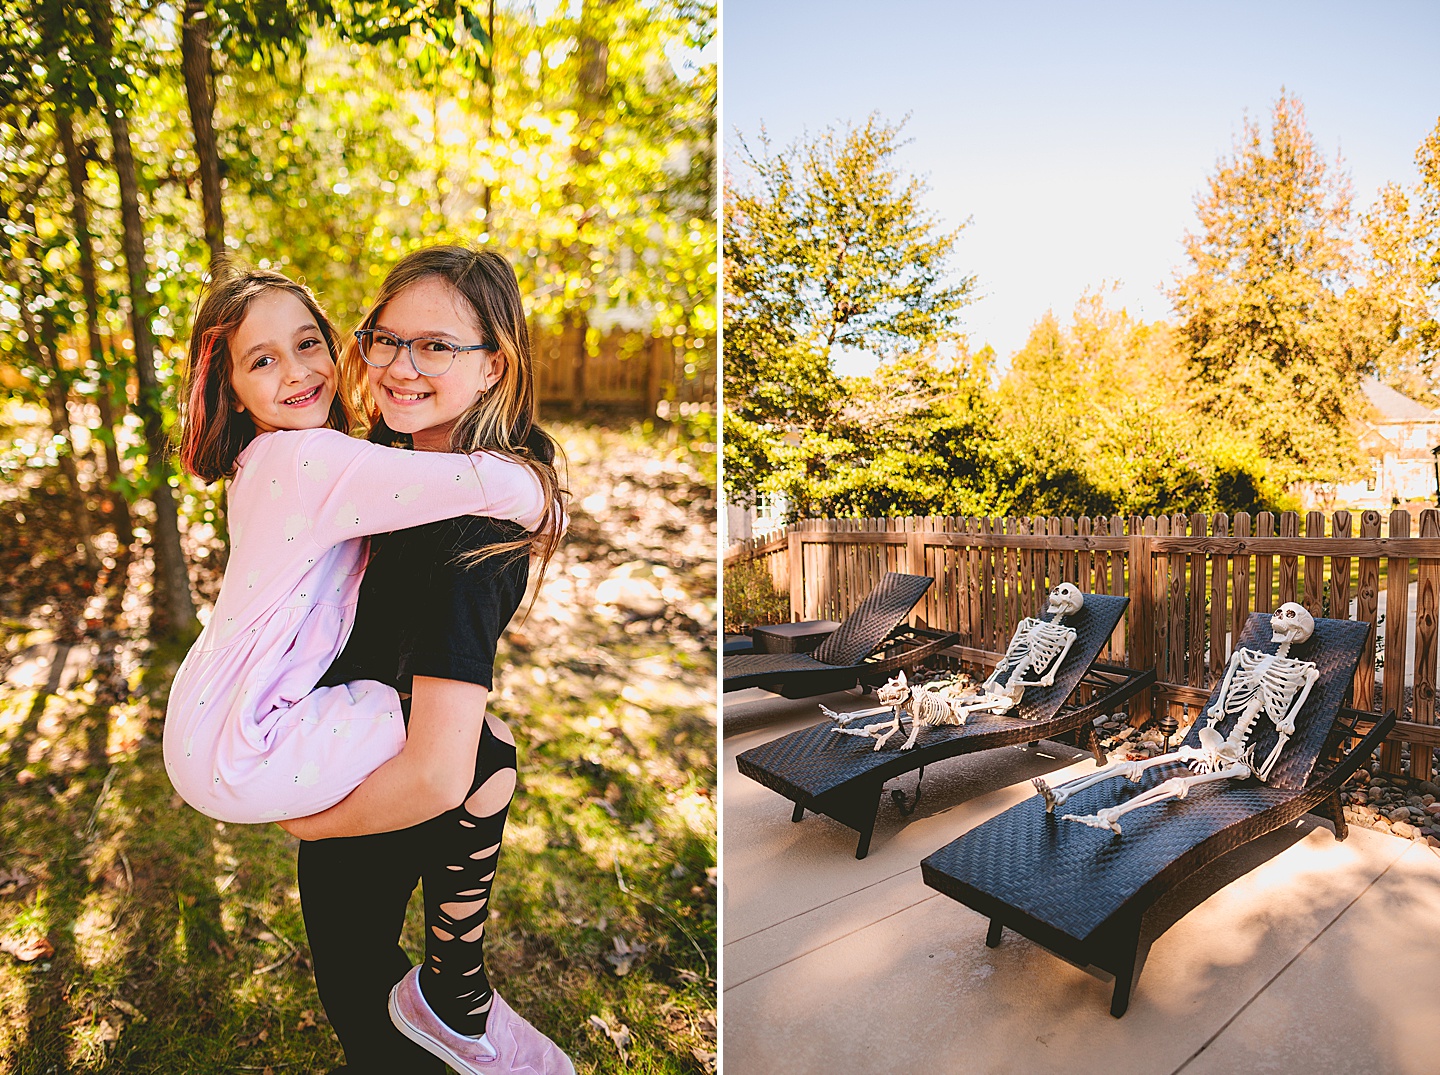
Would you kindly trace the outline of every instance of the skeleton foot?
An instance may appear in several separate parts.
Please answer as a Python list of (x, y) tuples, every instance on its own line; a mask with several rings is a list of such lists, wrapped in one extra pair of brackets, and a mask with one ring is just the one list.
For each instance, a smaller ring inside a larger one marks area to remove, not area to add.
[(888, 741), (899, 729), (893, 728), (882, 735), (876, 736), (875, 751), (881, 750)]
[(1103, 809), (1096, 815), (1063, 815), (1063, 819), (1076, 821), (1091, 827), (1111, 830), (1116, 834), (1121, 834), (1121, 828), (1114, 816), (1112, 809)]
[(1050, 787), (1043, 778), (1037, 777), (1032, 779), (1032, 784), (1040, 796), (1044, 799), (1046, 812), (1053, 813), (1056, 806), (1063, 805), (1065, 798)]
[(883, 707), (846, 713), (837, 712), (822, 704), (819, 707), (823, 715), (840, 725), (846, 725), (858, 719), (865, 717), (872, 717), (889, 711), (889, 707)]
[(833, 733), (855, 736), (869, 737), (871, 733), (864, 729), (856, 729), (837, 725), (829, 729)]

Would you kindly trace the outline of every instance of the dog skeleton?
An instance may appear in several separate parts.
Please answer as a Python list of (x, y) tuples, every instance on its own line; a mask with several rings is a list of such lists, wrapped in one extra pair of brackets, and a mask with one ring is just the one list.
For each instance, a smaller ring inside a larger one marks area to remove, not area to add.
[[(912, 727), (910, 738), (900, 747), (903, 751), (912, 748), (922, 726), (963, 724), (964, 718), (956, 714), (953, 702), (954, 697), (971, 689), (969, 677), (962, 675), (954, 679), (938, 680), (923, 684), (909, 685), (903, 670), (877, 690), (877, 697), (883, 707), (843, 715), (822, 705), (822, 712), (837, 723), (831, 731), (842, 734), (875, 738), (875, 750), (879, 751), (892, 736), (902, 729), (902, 717), (909, 716)], [(893, 715), (891, 720), (867, 725), (862, 728), (852, 728), (845, 726), (858, 719), (884, 713), (888, 711)]]
[[(1118, 806), (1104, 808), (1094, 815), (1063, 815), (1067, 819), (1120, 833), (1119, 818), (1132, 810), (1172, 798), (1184, 798), (1191, 787), (1215, 781), (1253, 777), (1266, 781), (1295, 729), (1295, 722), (1319, 676), (1315, 663), (1289, 658), (1290, 645), (1304, 642), (1313, 634), (1314, 618), (1301, 605), (1287, 601), (1272, 615), (1272, 641), (1279, 644), (1276, 654), (1241, 648), (1232, 653), (1215, 705), (1206, 711), (1209, 721), (1198, 733), (1200, 747), (1187, 747), (1143, 761), (1119, 761), (1106, 766), (1092, 774), (1051, 789), (1041, 777), (1032, 781), (1050, 813), (1075, 793), (1118, 774), (1136, 782), (1147, 769), (1179, 760), (1197, 775), (1172, 778)], [(1255, 744), (1250, 741), (1262, 715), (1270, 720), (1278, 732), (1277, 742), (1263, 763), (1254, 763)], [(1225, 718), (1236, 719), (1228, 735), (1223, 737), (1216, 726)]]

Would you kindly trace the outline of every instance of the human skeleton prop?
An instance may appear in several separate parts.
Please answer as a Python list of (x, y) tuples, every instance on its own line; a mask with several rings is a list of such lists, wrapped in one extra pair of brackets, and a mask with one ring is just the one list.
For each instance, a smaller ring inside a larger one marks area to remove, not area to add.
[[(1275, 654), (1240, 647), (1230, 657), (1215, 705), (1206, 711), (1209, 721), (1198, 733), (1199, 747), (1181, 746), (1175, 751), (1146, 760), (1114, 762), (1089, 775), (1051, 789), (1041, 777), (1032, 781), (1050, 813), (1078, 792), (1119, 774), (1137, 782), (1146, 770), (1175, 761), (1183, 762), (1195, 775), (1172, 778), (1120, 805), (1101, 809), (1096, 815), (1065, 814), (1063, 818), (1121, 833), (1118, 818), (1133, 810), (1172, 798), (1184, 798), (1191, 787), (1215, 781), (1253, 777), (1267, 781), (1287, 741), (1295, 733), (1295, 722), (1319, 676), (1315, 663), (1289, 658), (1290, 646), (1308, 640), (1315, 629), (1312, 615), (1300, 605), (1287, 601), (1272, 615), (1272, 642), (1279, 644)], [(1253, 759), (1256, 744), (1250, 743), (1262, 716), (1268, 718), (1277, 730), (1278, 740), (1265, 760), (1257, 765)], [(1236, 718), (1228, 735), (1222, 736), (1217, 726), (1225, 718)]]
[[(969, 687), (969, 681), (947, 683), (937, 689), (931, 686), (907, 689), (903, 673), (876, 691), (883, 707), (842, 715), (821, 705), (822, 712), (838, 724), (831, 730), (842, 734), (874, 737), (877, 751), (901, 728), (903, 715), (912, 717), (912, 733), (900, 749), (907, 750), (914, 746), (921, 726), (942, 724), (963, 725), (972, 712), (1006, 713), (1018, 706), (1027, 687), (1053, 685), (1054, 679), (1077, 636), (1075, 629), (1062, 625), (1062, 619), (1081, 610), (1085, 596), (1074, 586), (1064, 582), (1051, 590), (1046, 611), (1054, 615), (1049, 621), (1028, 617), (1020, 621), (1003, 657), (986, 681), (977, 688)], [(857, 728), (844, 726), (858, 719), (884, 714), (889, 709), (893, 719)]]

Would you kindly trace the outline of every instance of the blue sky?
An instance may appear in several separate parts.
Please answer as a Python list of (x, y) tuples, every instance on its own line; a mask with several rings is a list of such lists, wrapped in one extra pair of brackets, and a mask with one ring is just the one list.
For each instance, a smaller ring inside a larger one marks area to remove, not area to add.
[[(909, 114), (901, 164), (929, 182), (928, 206), (951, 226), (971, 218), (957, 248), (954, 269), (978, 275), (982, 299), (967, 309), (964, 326), (974, 347), (988, 341), (1003, 358), (1022, 345), (1031, 325), (1049, 308), (1065, 319), (1085, 290), (1119, 284), (1112, 301), (1149, 320), (1170, 316), (1170, 303), (1162, 292), (1183, 262), (1182, 235), (1195, 226), (1194, 202), (1220, 157), (1229, 152), (1247, 114), (1265, 124), (1282, 87), (1303, 101), (1312, 133), (1328, 162), (1340, 154), (1353, 181), (1356, 207), (1367, 206), (1385, 181), (1416, 182), (1413, 153), (1440, 118), (1440, 2), (1373, 0), (1368, 3), (1295, 2), (981, 3), (723, 0), (722, 130), (730, 156), (736, 128), (749, 138), (764, 124), (776, 144), (875, 112), (896, 121)], [(863, 372), (874, 361), (851, 355), (837, 364), (843, 372)]]

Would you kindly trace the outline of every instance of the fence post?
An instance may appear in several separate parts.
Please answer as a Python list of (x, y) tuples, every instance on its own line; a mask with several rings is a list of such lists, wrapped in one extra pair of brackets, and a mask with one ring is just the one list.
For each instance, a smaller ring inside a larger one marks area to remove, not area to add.
[[(1129, 614), (1131, 618), (1132, 630), (1129, 648), (1130, 667), (1141, 669), (1155, 667), (1154, 634), (1152, 620), (1154, 610), (1150, 598), (1150, 544), (1146, 537), (1154, 534), (1154, 520), (1132, 517), (1128, 552), (1129, 566)], [(1146, 688), (1132, 703), (1131, 725), (1138, 725), (1150, 719), (1153, 707), (1153, 688)]]
[(796, 522), (788, 535), (788, 546), (787, 553), (790, 593), (790, 603), (792, 622), (800, 622), (803, 618), (803, 569), (801, 539), (798, 530), (800, 524)]
[[(1408, 554), (1387, 557), (1387, 593), (1385, 659), (1383, 683), (1383, 710), (1395, 709), (1398, 719), (1406, 719), (1404, 708), (1404, 684), (1407, 662), (1409, 559)], [(1388, 773), (1399, 773), (1401, 748), (1399, 741), (1389, 740), (1381, 747), (1380, 769)], [(1403, 508), (1390, 512), (1389, 533), (1390, 538), (1409, 537), (1411, 516)]]
[[(1436, 715), (1437, 628), (1437, 602), (1440, 598), (1440, 559), (1424, 558), (1418, 560), (1413, 721), (1425, 724), (1434, 724)], [(1411, 743), (1410, 776), (1418, 781), (1430, 780), (1432, 748), (1426, 744)], [(1420, 537), (1425, 538), (1440, 537), (1440, 513), (1433, 509), (1422, 511), (1420, 522)]]
[[(1357, 709), (1372, 711), (1376, 708), (1374, 696), (1378, 598), (1379, 590), (1379, 558), (1367, 555), (1359, 559), (1356, 619), (1369, 623), (1369, 631), (1354, 683), (1353, 703)], [(1381, 531), (1381, 516), (1379, 512), (1371, 510), (1361, 513), (1360, 538), (1379, 538)]]
[[(1206, 682), (1217, 682), (1223, 675), (1229, 656), (1227, 637), (1230, 622), (1228, 596), (1228, 587), (1230, 579), (1229, 564), (1226, 555), (1217, 551), (1212, 557), (1211, 568), (1210, 635), (1209, 678)], [(1213, 516), (1212, 531), (1216, 537), (1229, 538), (1229, 514), (1221, 512)]]
[(666, 337), (652, 335), (649, 341), (646, 386), (646, 416), (655, 416), (660, 398), (661, 398), (663, 347), (670, 347), (672, 355), (670, 365), (673, 373), (673, 346)]

